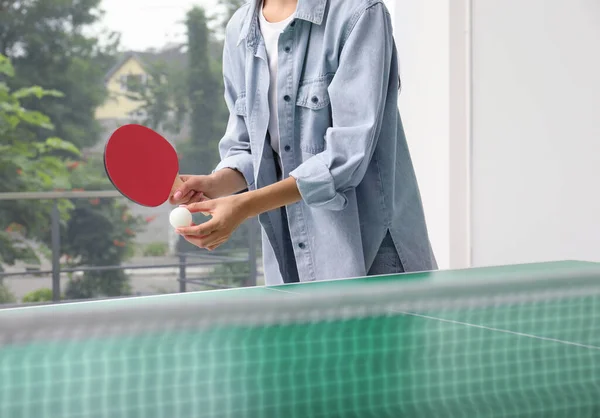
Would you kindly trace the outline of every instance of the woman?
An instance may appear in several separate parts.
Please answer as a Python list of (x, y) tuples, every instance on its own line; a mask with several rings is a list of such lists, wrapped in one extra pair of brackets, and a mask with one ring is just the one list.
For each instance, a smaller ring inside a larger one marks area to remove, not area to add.
[(171, 203), (184, 204), (193, 212), (210, 212), (212, 218), (208, 222), (177, 230), (191, 243), (211, 251), (225, 242), (236, 228), (248, 218), (258, 216), (262, 227), (266, 285), (435, 269), (436, 263), (430, 245), (419, 192), (397, 105), (399, 85), (398, 66), (390, 16), (381, 0), (252, 0), (235, 13), (227, 26), (223, 66), (226, 102), (230, 112), (227, 130), (219, 145), (222, 161), (210, 176), (182, 176), (185, 185), (172, 196)]

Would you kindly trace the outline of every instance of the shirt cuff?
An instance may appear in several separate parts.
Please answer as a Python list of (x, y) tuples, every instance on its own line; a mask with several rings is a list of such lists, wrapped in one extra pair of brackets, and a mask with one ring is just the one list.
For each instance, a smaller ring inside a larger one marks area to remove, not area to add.
[(297, 186), (304, 202), (310, 206), (331, 210), (343, 210), (347, 205), (347, 199), (344, 193), (338, 192), (335, 186), (334, 179), (326, 164), (321, 161), (316, 155), (307, 160), (289, 174), (296, 179)]
[(252, 156), (248, 153), (241, 153), (239, 154), (231, 155), (222, 160), (213, 171), (213, 173), (220, 170), (227, 168), (235, 170), (242, 174), (248, 186), (248, 190), (253, 190), (255, 182), (254, 178)]

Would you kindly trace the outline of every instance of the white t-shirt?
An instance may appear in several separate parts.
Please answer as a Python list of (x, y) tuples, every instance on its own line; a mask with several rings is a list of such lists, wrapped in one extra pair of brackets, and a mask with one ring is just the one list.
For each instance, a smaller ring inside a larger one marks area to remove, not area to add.
[(268, 22), (265, 18), (261, 8), (259, 16), (260, 29), (265, 43), (270, 72), (269, 102), (270, 116), (268, 131), (271, 139), (271, 146), (278, 155), (280, 151), (280, 139), (278, 123), (278, 115), (277, 111), (278, 107), (277, 78), (278, 70), (278, 44), (279, 36), (294, 18), (296, 14), (293, 14), (283, 21), (277, 22)]

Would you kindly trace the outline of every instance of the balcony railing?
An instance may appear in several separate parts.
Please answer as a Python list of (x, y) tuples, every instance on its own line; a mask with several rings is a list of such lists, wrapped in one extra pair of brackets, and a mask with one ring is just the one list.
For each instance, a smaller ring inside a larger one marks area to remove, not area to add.
[(228, 279), (236, 279), (241, 286), (253, 286), (257, 285), (258, 268), (257, 261), (259, 232), (257, 222), (253, 220), (248, 221), (244, 226), (247, 230), (247, 248), (233, 254), (221, 251), (209, 252), (194, 252), (174, 253), (177, 262), (169, 262), (161, 264), (147, 264), (143, 263), (115, 265), (63, 267), (61, 263), (61, 246), (59, 200), (92, 199), (112, 198), (117, 199), (123, 199), (122, 195), (115, 191), (62, 191), (58, 192), (34, 192), (0, 193), (0, 205), (2, 201), (19, 200), (49, 200), (53, 202), (53, 206), (50, 218), (50, 231), (51, 269), (33, 268), (24, 268), (18, 271), (0, 272), (0, 283), (6, 278), (18, 278), (23, 280), (43, 276), (51, 276), (52, 303), (65, 302), (61, 298), (61, 276), (68, 274), (81, 274), (86, 272), (111, 271), (125, 271), (130, 272), (148, 269), (163, 271), (176, 270), (179, 292), (186, 292), (189, 284), (197, 285), (210, 288), (226, 288), (231, 286), (218, 283), (222, 278), (207, 274), (195, 274), (194, 268), (245, 263), (247, 267), (242, 275), (228, 275)]

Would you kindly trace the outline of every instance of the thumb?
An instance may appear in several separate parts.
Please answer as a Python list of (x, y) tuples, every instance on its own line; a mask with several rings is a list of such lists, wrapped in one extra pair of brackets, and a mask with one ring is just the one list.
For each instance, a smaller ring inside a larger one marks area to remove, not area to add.
[(175, 187), (175, 191), (173, 195), (173, 200), (176, 201), (180, 201), (183, 197), (187, 195), (192, 191), (190, 183), (188, 183), (190, 176), (179, 176), (179, 178)]

